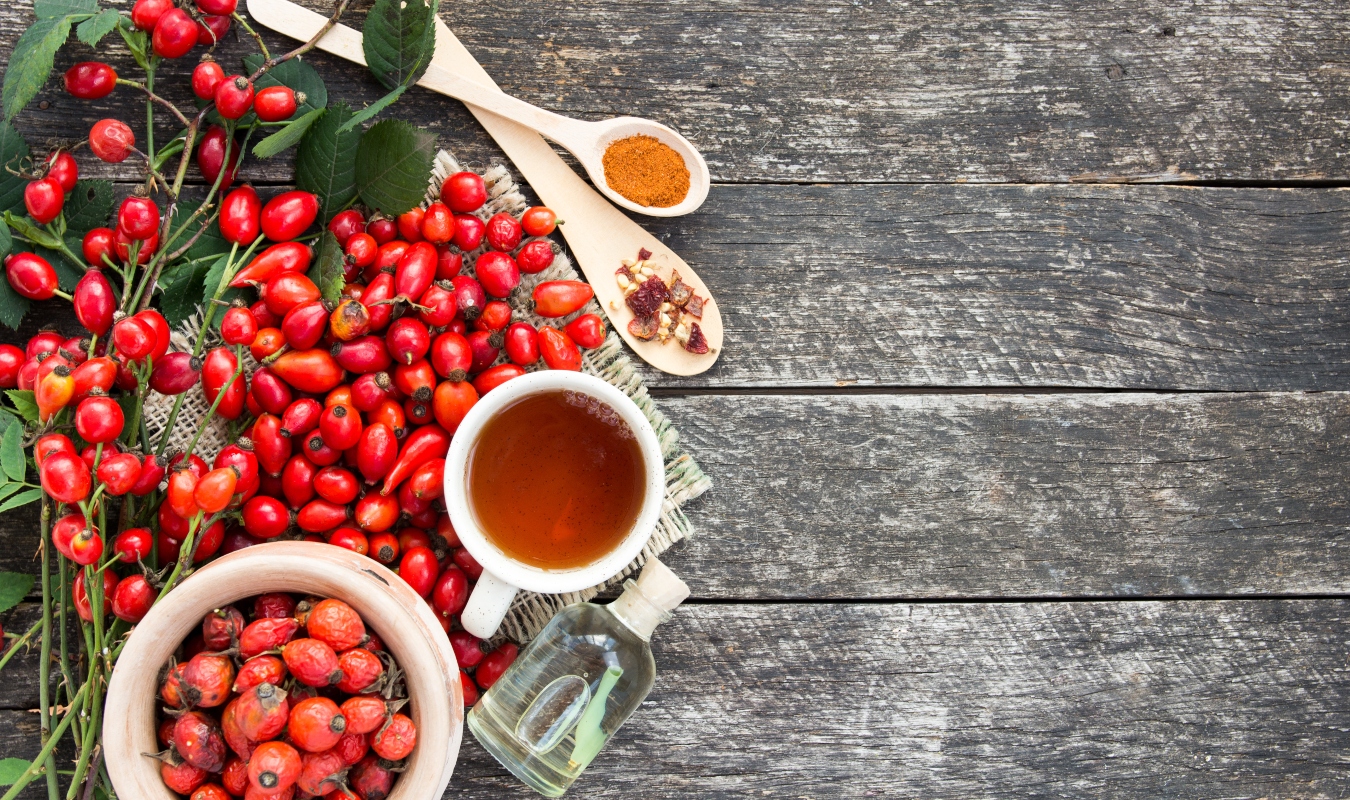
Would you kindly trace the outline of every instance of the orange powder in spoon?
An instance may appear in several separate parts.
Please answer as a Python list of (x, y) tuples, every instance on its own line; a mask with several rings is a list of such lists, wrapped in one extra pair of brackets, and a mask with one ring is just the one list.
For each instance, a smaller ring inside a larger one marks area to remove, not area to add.
[(633, 202), (643, 206), (667, 208), (679, 204), (687, 196), (690, 186), (690, 173), (679, 153), (652, 136), (635, 135), (612, 142), (606, 149), (602, 161), (606, 181), (612, 189)]

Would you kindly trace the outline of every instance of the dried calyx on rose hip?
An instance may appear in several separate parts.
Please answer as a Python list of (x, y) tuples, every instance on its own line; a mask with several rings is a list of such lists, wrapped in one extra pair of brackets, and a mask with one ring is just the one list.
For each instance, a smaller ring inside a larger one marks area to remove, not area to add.
[(159, 696), (164, 705), (158, 729), (162, 752), (150, 756), (161, 761), (161, 776), (170, 790), (197, 798), (203, 787), (224, 787), (219, 797), (336, 796), (361, 800), (382, 800), (391, 790), (416, 746), (417, 728), (406, 708), (409, 700), (403, 671), (351, 605), (341, 600), (271, 593), (212, 610), (203, 619), (200, 630), (183, 643), (161, 679)]
[[(627, 326), (630, 334), (644, 341), (658, 340), (663, 344), (673, 339), (678, 342), (689, 352), (701, 355), (709, 352), (710, 348), (701, 328), (695, 320), (702, 319), (706, 299), (696, 294), (693, 288), (682, 281), (678, 272), (673, 270), (668, 281), (659, 275), (655, 264), (651, 261), (652, 253), (644, 248), (639, 251), (637, 260), (625, 260), (616, 273), (616, 282), (625, 295), (625, 301), (634, 316)], [(611, 302), (611, 307), (617, 310), (617, 305)]]

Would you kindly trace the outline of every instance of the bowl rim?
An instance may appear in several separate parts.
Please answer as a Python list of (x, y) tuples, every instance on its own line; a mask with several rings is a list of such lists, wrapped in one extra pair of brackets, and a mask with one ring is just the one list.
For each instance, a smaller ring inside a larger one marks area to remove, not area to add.
[[(107, 688), (103, 737), (108, 773), (119, 795), (144, 800), (178, 800), (162, 782), (155, 762), (143, 755), (159, 751), (155, 735), (159, 674), (176, 648), (211, 609), (268, 591), (323, 594), (347, 601), (378, 634), (406, 674), (412, 716), (418, 727), (417, 746), (388, 800), (413, 800), (442, 795), (449, 783), (462, 742), (464, 710), (460, 671), (447, 637), (428, 604), (411, 587), (378, 562), (348, 550), (317, 542), (290, 541), (264, 543), (231, 553), (204, 565), (175, 588), (167, 601), (156, 603), (146, 617), (134, 628), (119, 657)], [(333, 585), (340, 590), (311, 592), (304, 586)]]

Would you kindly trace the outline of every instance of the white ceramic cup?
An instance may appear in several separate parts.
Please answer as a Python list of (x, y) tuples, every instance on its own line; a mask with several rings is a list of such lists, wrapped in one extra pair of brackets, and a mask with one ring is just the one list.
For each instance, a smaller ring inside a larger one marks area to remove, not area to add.
[[(519, 589), (552, 594), (578, 591), (612, 578), (639, 554), (659, 519), (665, 492), (664, 462), (658, 437), (644, 414), (625, 394), (605, 381), (580, 372), (544, 370), (513, 379), (492, 390), (474, 405), (455, 432), (444, 469), (444, 495), (452, 523), (462, 543), (484, 570), (460, 618), (464, 629), (483, 640), (494, 635)], [(484, 425), (502, 409), (526, 396), (557, 390), (575, 391), (592, 397), (612, 407), (635, 434), (641, 450), (646, 472), (645, 494), (639, 515), (631, 530), (614, 549), (586, 566), (561, 570), (545, 569), (518, 561), (502, 551), (485, 536), (468, 498), (468, 459)]]

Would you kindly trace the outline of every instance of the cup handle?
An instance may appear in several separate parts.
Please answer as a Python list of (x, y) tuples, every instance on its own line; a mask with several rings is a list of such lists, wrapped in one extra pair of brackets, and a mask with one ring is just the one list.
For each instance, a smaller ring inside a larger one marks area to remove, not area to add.
[(496, 633), (518, 591), (518, 587), (510, 584), (488, 571), (483, 571), (460, 617), (460, 621), (465, 630), (481, 639), (489, 639)]

